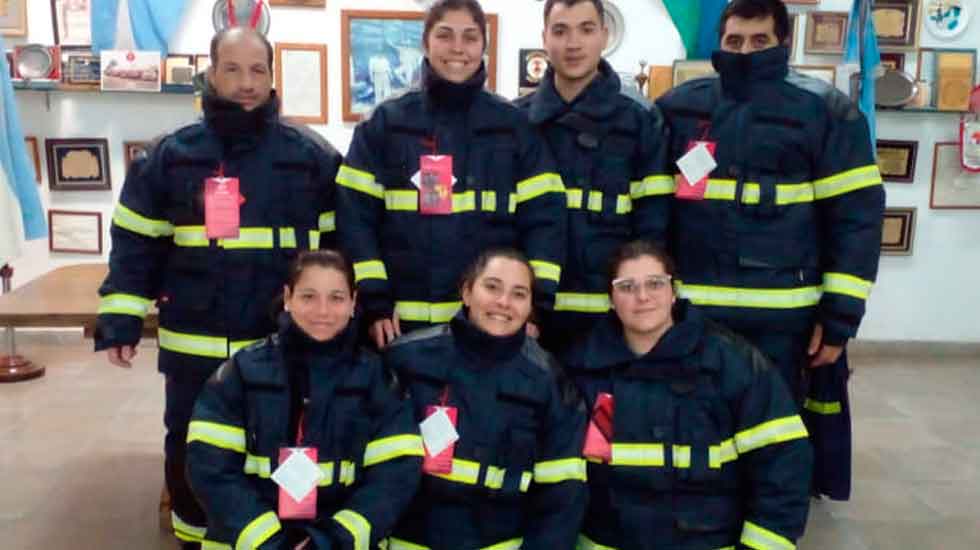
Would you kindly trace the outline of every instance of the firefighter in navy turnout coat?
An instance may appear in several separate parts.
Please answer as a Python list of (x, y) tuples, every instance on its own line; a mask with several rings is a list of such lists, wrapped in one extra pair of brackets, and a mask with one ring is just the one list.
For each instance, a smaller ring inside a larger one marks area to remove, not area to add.
[(779, 0), (738, 0), (729, 4), (722, 16), (722, 50), (714, 53), (713, 62), (721, 77), (692, 80), (670, 91), (657, 102), (670, 126), (672, 143), (671, 160), (678, 160), (698, 141), (712, 143), (717, 164), (702, 187), (679, 181), (670, 224), (671, 253), (679, 260), (679, 294), (704, 308), (705, 313), (747, 337), (780, 367), (792, 391), (799, 392), (800, 371), (807, 362), (816, 367), (837, 360), (847, 339), (855, 335), (878, 267), (884, 194), (871, 146), (867, 122), (855, 104), (832, 86), (788, 70), (788, 47), (779, 45), (785, 38), (788, 24), (785, 6)]
[[(237, 353), (216, 372), (203, 389), (195, 407), (188, 435), (188, 466), (193, 489), (207, 512), (208, 526), (204, 546), (291, 550), (309, 538), (308, 549), (363, 550), (374, 547), (386, 536), (418, 488), (422, 443), (408, 403), (393, 374), (385, 369), (377, 354), (356, 348), (357, 332), (351, 319), (354, 308), (353, 273), (350, 263), (337, 252), (323, 250), (302, 253), (285, 287), (285, 308), (278, 333)], [(299, 519), (282, 510), (284, 495), (270, 477), (283, 463), (280, 449), (294, 447), (316, 449), (316, 462), (322, 475), (316, 486), (315, 518)]]
[(736, 334), (704, 318), (696, 307), (675, 298), (671, 285), (672, 261), (657, 247), (643, 241), (626, 244), (615, 256), (610, 293), (614, 311), (596, 325), (588, 339), (570, 352), (565, 364), (594, 412), (586, 444), (590, 498), (578, 550), (713, 550), (721, 548), (791, 549), (802, 534), (807, 516), (812, 457), (805, 427), (779, 373), (761, 353)]
[(447, 407), (445, 415), (453, 415), (459, 438), (451, 449), (442, 452), (425, 438), (428, 455), (424, 461), (422, 487), (388, 544), (389, 550), (547, 550), (572, 548), (585, 506), (585, 463), (581, 456), (585, 417), (580, 398), (569, 380), (563, 379), (551, 356), (525, 333), (525, 323), (531, 308), (532, 268), (519, 252), (512, 250), (490, 250), (478, 258), (465, 277), (461, 290), (465, 307), (446, 325), (420, 330), (398, 339), (386, 349), (385, 360), (410, 390), (416, 421), (436, 421), (437, 407)]
[(531, 123), (540, 128), (556, 158), (567, 195), (568, 241), (567, 254), (554, 311), (542, 328), (542, 344), (558, 353), (586, 334), (593, 323), (602, 318), (609, 307), (604, 276), (610, 254), (618, 245), (638, 237), (664, 242), (674, 178), (666, 174), (666, 139), (663, 122), (656, 108), (644, 106), (621, 90), (619, 77), (601, 56), (608, 37), (601, 1), (551, 0), (545, 4), (544, 45), (549, 54), (550, 66), (536, 91), (514, 102), (528, 113)]
[[(407, 331), (449, 321), (460, 307), (456, 288), (461, 272), (481, 251), (493, 246), (513, 246), (526, 252), (538, 274), (538, 308), (549, 309), (561, 275), (565, 241), (564, 187), (544, 144), (519, 110), (483, 89), (487, 76), (482, 60), (486, 42), (486, 17), (476, 0), (441, 0), (431, 7), (425, 19), (421, 89), (383, 103), (357, 127), (347, 157), (337, 176), (340, 238), (355, 263), (360, 301), (374, 341), (381, 346)], [(421, 165), (434, 156), (442, 161), (451, 156), (451, 174)], [(439, 181), (437, 201), (430, 201), (429, 181)]]
[[(129, 170), (113, 217), (109, 274), (100, 289), (101, 300), (95, 336), (96, 350), (108, 349), (110, 361), (127, 367), (141, 337), (144, 316), (155, 299), (159, 308), (159, 370), (166, 376), (166, 477), (172, 503), (175, 534), (187, 543), (198, 543), (204, 531), (204, 516), (189, 490), (184, 477), (184, 439), (194, 400), (207, 377), (234, 351), (276, 330), (269, 307), (285, 281), (288, 262), (298, 250), (332, 245), (334, 225), (334, 180), (342, 158), (331, 146), (279, 121), (277, 97), (271, 91), (271, 51), (265, 38), (250, 29), (238, 28), (218, 34), (212, 44), (212, 66), (208, 75), (209, 86), (203, 97), (204, 119), (159, 139), (145, 159), (135, 161)], [(239, 180), (239, 238), (209, 239), (205, 226), (205, 180), (219, 174)]]

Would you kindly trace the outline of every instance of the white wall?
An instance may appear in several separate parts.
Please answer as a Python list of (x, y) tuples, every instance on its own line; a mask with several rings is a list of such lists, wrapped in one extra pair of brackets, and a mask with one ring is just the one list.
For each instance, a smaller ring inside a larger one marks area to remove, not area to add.
[[(980, 239), (980, 217), (976, 211), (942, 212), (928, 209), (933, 142), (954, 140), (958, 118), (954, 115), (883, 114), (878, 117), (878, 138), (914, 139), (920, 142), (915, 184), (886, 184), (889, 206), (918, 206), (914, 256), (882, 258), (879, 277), (860, 336), (875, 340), (980, 341), (980, 324), (976, 310), (980, 305)], [(44, 137), (105, 137), (109, 138), (113, 192), (49, 193), (45, 185), (41, 192), (44, 207), (102, 211), (106, 226), (123, 181), (122, 141), (146, 140), (195, 119), (190, 96), (80, 93), (50, 93), (50, 110), (44, 93), (17, 91), (25, 133)], [(341, 151), (347, 151), (354, 125), (341, 122), (340, 12), (344, 9), (418, 9), (422, 2), (414, 0), (328, 0), (326, 9), (274, 7), (269, 39), (276, 41), (326, 43), (328, 50), (329, 125), (315, 127)], [(678, 36), (660, 0), (614, 0), (626, 18), (626, 33), (622, 44), (609, 60), (617, 70), (635, 74), (640, 58), (654, 65), (667, 65), (684, 53)], [(510, 98), (516, 94), (518, 49), (540, 46), (542, 2), (527, 0), (482, 0), (486, 10), (499, 16), (497, 92)], [(107, 240), (105, 258), (47, 252), (47, 241), (32, 241), (25, 246), (24, 255), (14, 262), (16, 287), (58, 266), (86, 261), (106, 261), (109, 245)], [(187, 12), (171, 49), (176, 53), (206, 53), (212, 29), (210, 22), (211, 0), (187, 0)], [(52, 43), (49, 0), (29, 0), (29, 42)], [(958, 42), (938, 44), (923, 30), (922, 46), (980, 47), (980, 22), (976, 21)], [(796, 31), (799, 41), (797, 63), (834, 64), (839, 58), (802, 55), (803, 26)], [(819, 9), (847, 11), (851, 0), (824, 0)], [(8, 48), (25, 40), (7, 40)]]

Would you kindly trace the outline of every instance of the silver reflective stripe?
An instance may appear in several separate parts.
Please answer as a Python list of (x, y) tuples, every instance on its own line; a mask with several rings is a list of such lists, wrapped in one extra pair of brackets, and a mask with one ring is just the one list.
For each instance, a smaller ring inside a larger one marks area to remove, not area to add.
[(424, 456), (421, 436), (411, 434), (399, 434), (371, 441), (366, 446), (363, 459), (364, 466), (369, 467), (386, 461), (405, 456)]
[(740, 540), (741, 543), (751, 548), (758, 550), (795, 550), (796, 546), (788, 539), (776, 533), (749, 521), (745, 521)]
[(477, 484), (480, 468), (480, 464), (476, 462), (454, 458), (452, 461), (452, 471), (447, 474), (427, 474), (450, 481), (472, 485)]
[(114, 211), (112, 220), (115, 225), (133, 232), (139, 234), (153, 238), (172, 235), (174, 232), (174, 227), (168, 221), (149, 218), (141, 215), (134, 211), (119, 203)]
[(332, 516), (334, 520), (344, 527), (352, 535), (353, 541), (353, 550), (368, 550), (370, 546), (371, 525), (364, 516), (353, 510), (345, 509), (339, 511)]
[(336, 230), (336, 217), (334, 211), (328, 211), (320, 214), (318, 221), (318, 230), (324, 232), (331, 232)]
[(611, 464), (615, 466), (663, 466), (665, 461), (663, 444), (657, 443), (612, 443), (612, 457)]
[(738, 453), (732, 439), (723, 440), (719, 445), (713, 445), (709, 447), (709, 467), (717, 469), (722, 467), (725, 463), (733, 461), (738, 458)]
[(493, 466), (488, 466), (486, 472), (484, 484), (487, 487), (491, 489), (500, 489), (502, 488), (506, 470), (504, 469)]
[(246, 459), (243, 468), (244, 473), (257, 476), (264, 479), (268, 479), (271, 475), (271, 461), (268, 457), (246, 454)]
[(374, 175), (368, 172), (352, 168), (346, 165), (342, 165), (338, 171), (336, 182), (340, 185), (366, 194), (379, 199), (384, 199), (384, 187), (376, 182)]
[(277, 517), (274, 512), (269, 511), (261, 515), (246, 526), (239, 535), (235, 547), (236, 550), (254, 550), (260, 547), (264, 543), (273, 535), (282, 528)]
[(840, 173), (814, 182), (815, 197), (819, 200), (831, 198), (867, 187), (882, 184), (882, 179), (877, 165), (868, 165)]
[(604, 313), (609, 310), (610, 304), (608, 295), (604, 293), (576, 293), (558, 292), (556, 296), (555, 311), (567, 311), (593, 313)]
[(667, 175), (652, 175), (646, 177), (641, 181), (635, 181), (630, 183), (630, 197), (635, 200), (646, 197), (652, 196), (673, 194), (676, 190), (676, 185), (673, 178)]
[(704, 285), (695, 285), (677, 281), (677, 287), (678, 295), (697, 305), (777, 309), (788, 309), (808, 307), (816, 305), (822, 296), (822, 289), (818, 286), (803, 287), (788, 289), (768, 289), (727, 287)]
[(752, 428), (738, 432), (735, 436), (735, 444), (738, 454), (745, 454), (753, 450), (769, 445), (807, 437), (807, 431), (802, 421), (798, 415), (794, 415), (768, 421)]
[(198, 542), (202, 541), (206, 533), (206, 528), (201, 526), (195, 526), (184, 521), (176, 514), (178, 513), (171, 511), (171, 523), (176, 537), (186, 542)]
[(535, 464), (533, 474), (535, 483), (556, 483), (575, 480), (580, 481), (586, 481), (586, 464), (584, 459), (580, 458), (569, 458), (540, 462)]
[(135, 316), (141, 318), (145, 318), (152, 303), (151, 300), (136, 295), (120, 293), (114, 293), (102, 297), (96, 314), (122, 314)]
[(245, 431), (242, 427), (193, 419), (188, 426), (187, 443), (198, 441), (220, 448), (244, 454), (246, 450)]
[(672, 445), (672, 465), (676, 468), (689, 468), (691, 461), (691, 447), (686, 445)]
[(290, 227), (279, 228), (279, 244), (280, 248), (296, 248), (297, 246), (296, 236), (294, 228)]
[(519, 204), (533, 199), (550, 192), (564, 193), (565, 189), (559, 175), (555, 173), (543, 173), (533, 177), (529, 178), (517, 183), (516, 187), (517, 191), (516, 202)]
[(867, 300), (870, 295), (873, 283), (855, 276), (844, 273), (826, 272), (823, 277), (824, 291), (833, 293), (847, 295), (862, 300)]

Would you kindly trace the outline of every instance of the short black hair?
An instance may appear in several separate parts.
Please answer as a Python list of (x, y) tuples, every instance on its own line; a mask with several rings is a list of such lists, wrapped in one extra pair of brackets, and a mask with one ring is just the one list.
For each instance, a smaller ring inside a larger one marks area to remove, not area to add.
[(735, 16), (745, 19), (757, 19), (772, 16), (774, 21), (774, 29), (778, 43), (783, 44), (789, 35), (789, 18), (787, 9), (782, 0), (732, 0), (725, 8), (721, 15), (718, 25), (718, 35), (720, 40), (724, 35), (727, 21), (730, 17)]
[(212, 38), (210, 44), (210, 59), (212, 66), (218, 67), (218, 49), (226, 37), (234, 30), (241, 30), (253, 35), (259, 39), (267, 51), (267, 60), (268, 68), (271, 70), (273, 66), (274, 50), (271, 44), (265, 35), (258, 31), (248, 26), (239, 25), (224, 28), (216, 33)]
[(595, 8), (599, 16), (600, 24), (605, 25), (605, 9), (601, 0), (546, 0), (544, 7), (544, 21), (546, 24), (551, 11), (556, 4), (562, 4), (571, 7), (579, 3), (583, 3), (587, 2), (592, 4)]
[(428, 37), (431, 30), (445, 15), (448, 11), (467, 11), (481, 31), (483, 40), (484, 52), (488, 46), (487, 37), (487, 19), (484, 11), (478, 0), (438, 0), (427, 10), (424, 20), (423, 41), (423, 45), (428, 47)]

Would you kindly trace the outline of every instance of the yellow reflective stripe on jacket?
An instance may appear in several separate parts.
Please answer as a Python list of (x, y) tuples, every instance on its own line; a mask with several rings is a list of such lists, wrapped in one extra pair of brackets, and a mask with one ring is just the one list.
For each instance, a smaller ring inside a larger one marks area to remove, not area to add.
[(264, 543), (276, 533), (281, 530), (281, 526), (276, 514), (272, 510), (261, 515), (252, 521), (242, 530), (237, 539), (235, 546), (235, 550), (255, 550)]
[(768, 421), (752, 428), (738, 432), (734, 438), (738, 454), (745, 454), (753, 450), (769, 445), (807, 437), (808, 433), (802, 421), (798, 415), (794, 415)]
[(826, 272), (823, 276), (823, 288), (825, 292), (847, 295), (858, 299), (865, 300), (869, 298), (873, 282), (851, 275), (844, 273)]
[(612, 459), (610, 464), (614, 466), (664, 466), (665, 462), (664, 449), (663, 444), (657, 443), (612, 443)]
[(716, 469), (721, 468), (725, 463), (733, 461), (738, 458), (738, 452), (735, 446), (733, 439), (727, 439), (716, 445), (709, 446), (709, 467)]
[(480, 463), (472, 461), (454, 458), (452, 461), (452, 469), (450, 473), (446, 474), (437, 473), (427, 474), (450, 481), (472, 485), (477, 484), (479, 477)]
[(621, 215), (631, 213), (633, 208), (631, 196), (626, 195), (618, 195), (617, 198), (616, 209), (616, 213)]
[(651, 196), (670, 195), (676, 192), (676, 184), (673, 177), (666, 175), (650, 175), (639, 181), (630, 182), (630, 197), (634, 200)]
[(380, 260), (366, 260), (368, 261), (356, 262), (353, 265), (355, 273), (355, 282), (358, 283), (366, 279), (373, 279), (386, 280), (388, 279), (384, 263)]
[(344, 527), (352, 535), (353, 541), (353, 550), (368, 550), (370, 546), (371, 525), (365, 517), (356, 511), (349, 509), (344, 509), (339, 511), (332, 516), (334, 520)]
[(530, 264), (534, 270), (536, 278), (541, 279), (550, 280), (556, 282), (560, 282), (561, 270), (561, 266), (554, 263), (541, 260), (530, 260)]
[(530, 486), (530, 484), (533, 479), (533, 472), (523, 472), (521, 477), (519, 489), (522, 492), (527, 492)]
[(121, 293), (107, 294), (101, 298), (97, 314), (123, 314), (135, 316), (141, 318), (145, 318), (153, 301), (136, 295)]
[(516, 203), (519, 204), (533, 199), (550, 192), (560, 193), (564, 193), (565, 189), (559, 174), (547, 172), (518, 182), (516, 186)]
[[(349, 486), (353, 484), (355, 480), (355, 465), (352, 461), (342, 460), (339, 465), (339, 475), (336, 482), (345, 486)], [(334, 484), (334, 467), (335, 463), (331, 461), (326, 463), (320, 463), (319, 466), (324, 476), (318, 484), (322, 487)]]
[(740, 542), (745, 545), (756, 550), (795, 550), (796, 546), (791, 541), (776, 533), (749, 521), (745, 521), (741, 535)]
[[(776, 184), (774, 202), (778, 205), (784, 205), (813, 202), (815, 195), (813, 184), (807, 182), (790, 184)], [(737, 181), (730, 179), (709, 179), (706, 186), (705, 199), (732, 201), (736, 200)], [(745, 182), (743, 186), (742, 194), (740, 201), (745, 204), (759, 204), (761, 199), (761, 184), (753, 182)], [(677, 176), (679, 182), (675, 185), (680, 185), (679, 180), (680, 176)]]
[(457, 301), (436, 303), (413, 301), (398, 301), (395, 305), (395, 309), (401, 320), (432, 323), (436, 324), (449, 322), (460, 308), (462, 303)]
[(186, 542), (201, 542), (206, 534), (206, 527), (192, 525), (186, 522), (179, 517), (176, 512), (171, 511), (171, 523), (175, 536), (179, 539)]
[(271, 477), (271, 459), (267, 457), (249, 454), (247, 454), (243, 468), (243, 472), (246, 474), (255, 475), (266, 480)]
[(584, 534), (580, 533), (578, 536), (576, 543), (575, 550), (619, 550), (615, 547), (608, 546), (595, 542)]
[(238, 426), (198, 420), (192, 420), (188, 426), (187, 444), (198, 441), (220, 448), (244, 454), (246, 451), (245, 430)]
[(838, 401), (825, 402), (812, 399), (806, 398), (803, 405), (803, 408), (814, 413), (824, 415), (831, 415), (840, 414), (842, 411), (842, 403)]
[(241, 340), (229, 342), (226, 338), (175, 332), (161, 327), (158, 330), (158, 343), (160, 348), (179, 353), (191, 355), (215, 358), (227, 358), (239, 350), (262, 339)]
[(403, 434), (395, 435), (371, 441), (366, 446), (362, 463), (366, 468), (386, 461), (405, 456), (425, 456), (421, 436), (412, 434)]
[(143, 216), (119, 203), (114, 211), (112, 219), (114, 224), (135, 233), (154, 238), (164, 236), (171, 236), (174, 232), (174, 228), (172, 224), (165, 220), (154, 219)]
[(345, 165), (341, 165), (337, 175), (336, 182), (340, 185), (366, 194), (379, 199), (384, 199), (384, 186), (377, 183), (374, 175), (368, 172), (355, 169)]
[(816, 199), (820, 200), (838, 196), (867, 187), (882, 184), (882, 179), (877, 165), (873, 164), (850, 170), (825, 178), (814, 181), (813, 185)]
[[(215, 239), (218, 247), (226, 249), (271, 249), (275, 247), (274, 233), (278, 231), (280, 248), (297, 248), (295, 228), (291, 227), (242, 227), (239, 231), (239, 238), (225, 238)], [(174, 230), (174, 244), (183, 247), (209, 247), (211, 242), (207, 236), (205, 226), (176, 226)]]
[(452, 196), (452, 209), (453, 213), (459, 213), (475, 211), (476, 209), (476, 194), (473, 190), (460, 193), (454, 193)]
[(201, 541), (201, 550), (231, 550), (232, 547), (230, 545), (205, 539)]
[(556, 294), (555, 311), (565, 311), (591, 313), (604, 313), (608, 311), (610, 306), (609, 296), (605, 293), (574, 293), (560, 292)]
[(418, 211), (418, 192), (414, 190), (386, 190), (384, 193), (385, 209), (391, 211)]
[(177, 246), (188, 247), (206, 247), (210, 246), (210, 240), (207, 238), (204, 226), (178, 226), (174, 228), (174, 242)]
[(484, 483), (485, 486), (491, 489), (501, 489), (505, 478), (506, 470), (495, 466), (487, 466)]
[(481, 211), (486, 212), (492, 212), (496, 210), (497, 202), (497, 197), (495, 191), (481, 191)]
[(218, 246), (228, 249), (270, 249), (274, 247), (273, 238), (273, 228), (269, 227), (244, 227), (239, 229), (239, 237), (235, 238), (226, 238), (218, 239)]
[(539, 462), (534, 465), (533, 479), (537, 483), (557, 483), (575, 480), (586, 482), (586, 463), (584, 459), (580, 458), (568, 458)]
[(672, 445), (672, 465), (677, 468), (690, 468), (691, 458), (691, 447), (686, 445)]
[[(587, 200), (583, 189), (572, 188), (566, 190), (566, 203), (568, 209), (582, 209), (584, 202), (587, 210), (594, 212), (602, 212), (603, 208), (603, 191), (590, 190), (587, 196)], [(629, 214), (632, 210), (632, 198), (628, 195), (617, 195), (616, 210), (616, 214)]]
[(310, 230), (308, 236), (309, 242), (309, 246), (310, 250), (318, 250), (320, 246), (320, 238), (321, 236), (320, 231)]
[[(387, 550), (431, 550), (429, 547), (394, 537), (387, 538)], [(516, 538), (492, 545), (483, 547), (476, 550), (519, 550), (523, 542), (523, 538)]]
[(523, 538), (515, 538), (499, 543), (481, 548), (480, 550), (520, 550), (523, 543)]
[(297, 248), (297, 243), (296, 238), (295, 229), (291, 227), (281, 227), (279, 230), (279, 240), (280, 248)]
[(336, 230), (336, 216), (335, 211), (327, 211), (322, 213), (321, 213), (318, 219), (318, 230), (324, 232), (331, 232)]
[(814, 306), (819, 302), (822, 295), (822, 287), (814, 286), (783, 289), (744, 288), (689, 284), (678, 280), (676, 285), (679, 296), (689, 300), (696, 305), (780, 309), (790, 309)]

